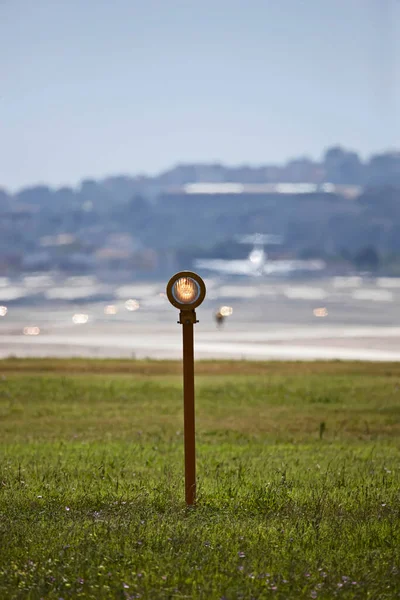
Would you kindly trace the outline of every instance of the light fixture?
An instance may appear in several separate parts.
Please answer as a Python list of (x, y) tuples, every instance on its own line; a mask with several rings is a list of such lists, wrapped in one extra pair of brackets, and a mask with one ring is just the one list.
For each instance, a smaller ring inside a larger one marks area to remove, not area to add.
[(185, 462), (185, 497), (187, 506), (194, 505), (196, 500), (196, 474), (195, 451), (195, 408), (194, 399), (195, 395), (194, 382), (194, 348), (193, 325), (197, 322), (195, 310), (204, 300), (206, 293), (206, 287), (201, 277), (195, 273), (188, 271), (184, 271), (176, 274), (168, 281), (166, 292), (170, 303), (180, 310), (179, 322), (183, 327), (183, 384), (184, 406), (184, 440)]
[(196, 273), (183, 271), (178, 273), (171, 278), (167, 286), (167, 296), (172, 305), (179, 309), (192, 311), (202, 303), (205, 297), (206, 291), (204, 282)]

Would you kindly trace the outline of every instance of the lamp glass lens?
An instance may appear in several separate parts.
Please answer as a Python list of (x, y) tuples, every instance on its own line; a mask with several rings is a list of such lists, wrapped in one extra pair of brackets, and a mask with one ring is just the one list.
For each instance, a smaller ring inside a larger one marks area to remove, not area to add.
[(198, 283), (193, 279), (189, 277), (182, 277), (177, 280), (173, 286), (172, 293), (176, 301), (182, 304), (192, 304), (199, 298), (200, 294), (200, 287)]

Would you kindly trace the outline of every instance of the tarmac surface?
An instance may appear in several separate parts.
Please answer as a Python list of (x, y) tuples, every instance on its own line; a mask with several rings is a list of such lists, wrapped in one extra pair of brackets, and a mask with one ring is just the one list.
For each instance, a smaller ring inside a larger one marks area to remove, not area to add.
[[(207, 358), (298, 360), (328, 359), (386, 361), (400, 361), (400, 279), (329, 278), (297, 281), (255, 279), (237, 282), (207, 281), (207, 299), (197, 310), (198, 323), (195, 327), (195, 354), (198, 359)], [(104, 293), (100, 300), (97, 282), (76, 282), (72, 285), (46, 285), (44, 291), (37, 285), (33, 295), (23, 294), (23, 286), (19, 286), (17, 299), (10, 285), (0, 286), (0, 316), (0, 344), (0, 358), (11, 356), (89, 357), (180, 358), (182, 353), (181, 326), (177, 324), (178, 311), (171, 306), (165, 296), (163, 282), (120, 287)], [(231, 307), (232, 313), (218, 328), (214, 316), (221, 306)], [(94, 295), (91, 285), (97, 287)]]

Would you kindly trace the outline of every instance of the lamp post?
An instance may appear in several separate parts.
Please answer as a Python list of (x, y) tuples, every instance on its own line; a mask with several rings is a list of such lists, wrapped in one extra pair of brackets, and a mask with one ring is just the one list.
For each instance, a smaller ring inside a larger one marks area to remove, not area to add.
[(195, 273), (188, 271), (183, 271), (174, 275), (167, 284), (167, 296), (172, 305), (180, 310), (178, 323), (182, 325), (183, 339), (183, 386), (184, 408), (184, 442), (185, 464), (185, 497), (187, 505), (194, 505), (196, 498), (196, 473), (195, 450), (195, 408), (194, 399), (195, 395), (194, 382), (194, 349), (193, 326), (197, 322), (195, 309), (203, 302), (206, 294), (206, 288), (203, 280)]

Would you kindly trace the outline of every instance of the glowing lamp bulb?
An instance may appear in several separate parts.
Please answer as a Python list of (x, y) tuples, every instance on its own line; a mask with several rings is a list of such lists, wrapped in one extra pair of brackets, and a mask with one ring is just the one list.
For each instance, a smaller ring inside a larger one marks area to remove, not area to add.
[(175, 274), (168, 282), (166, 291), (167, 293), (167, 297), (171, 304), (177, 308), (192, 311), (202, 303), (206, 294), (206, 290), (204, 282), (197, 274), (189, 271), (183, 271)]
[(189, 277), (182, 277), (174, 283), (172, 292), (175, 299), (179, 302), (183, 304), (191, 304), (195, 302), (199, 297), (200, 293), (200, 288), (197, 282), (193, 279)]

